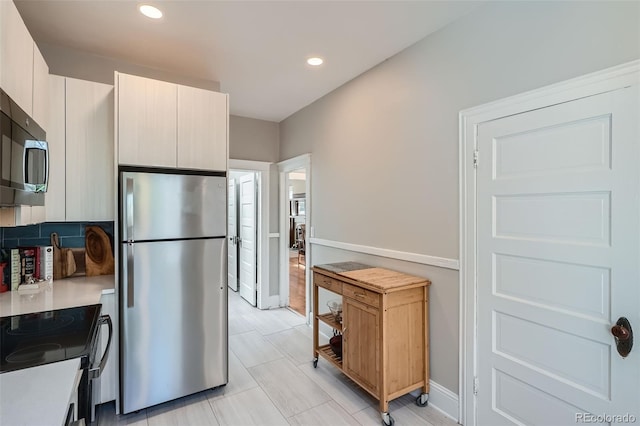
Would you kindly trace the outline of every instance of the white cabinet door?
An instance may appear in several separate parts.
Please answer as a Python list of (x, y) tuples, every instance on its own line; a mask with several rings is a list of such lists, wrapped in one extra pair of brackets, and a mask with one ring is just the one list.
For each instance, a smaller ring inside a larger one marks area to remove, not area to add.
[[(105, 369), (101, 374), (100, 379), (100, 386), (94, 388), (94, 392), (95, 401), (100, 404), (115, 400), (117, 396), (118, 384), (118, 323), (117, 306), (114, 292), (109, 294), (103, 294), (100, 299), (102, 306), (101, 314), (110, 316), (113, 327), (113, 333), (111, 345)], [(98, 351), (99, 357), (105, 352), (108, 340), (108, 328), (104, 325), (101, 330), (100, 339), (100, 346)]]
[(177, 113), (177, 85), (165, 82), (124, 74), (118, 72), (116, 83), (118, 95), (118, 164), (170, 167), (176, 167)]
[(220, 93), (202, 89), (178, 85), (178, 116), (177, 127), (178, 131), (177, 164), (178, 168), (187, 168), (209, 170), (227, 170), (227, 95)]
[(114, 211), (113, 198), (114, 193), (113, 140), (113, 86), (70, 78), (66, 78), (66, 153), (65, 157), (66, 171), (66, 221), (102, 221), (113, 220)]
[(26, 112), (31, 116), (33, 112), (32, 86), (33, 82), (33, 41), (13, 1), (0, 1), (0, 87)]
[(257, 253), (256, 242), (257, 238), (256, 219), (257, 214), (256, 197), (256, 181), (254, 172), (240, 177), (239, 182), (239, 201), (238, 205), (240, 218), (240, 233), (239, 268), (239, 287), (240, 295), (252, 305), (256, 307), (257, 297), (256, 291), (257, 287), (257, 273), (256, 269), (257, 259)]
[(48, 188), (45, 197), (46, 221), (66, 221), (65, 180), (65, 86), (66, 82), (64, 77), (53, 75), (49, 75), (49, 123), (47, 131), (47, 139), (49, 146), (49, 154), (50, 164)]
[[(49, 70), (48, 66), (36, 44), (34, 42), (33, 47), (33, 118), (47, 133), (49, 129)], [(35, 206), (31, 207), (31, 223), (41, 223), (46, 221), (46, 205), (44, 206)]]
[(33, 113), (32, 117), (47, 133), (49, 129), (49, 68), (35, 42), (33, 45)]

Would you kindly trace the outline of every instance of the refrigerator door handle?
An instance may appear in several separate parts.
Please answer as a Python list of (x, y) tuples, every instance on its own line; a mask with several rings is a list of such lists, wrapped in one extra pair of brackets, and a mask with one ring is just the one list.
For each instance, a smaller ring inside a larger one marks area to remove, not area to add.
[(126, 222), (126, 227), (127, 231), (126, 240), (129, 241), (133, 241), (134, 219), (134, 178), (126, 178), (125, 188)]
[(126, 263), (127, 289), (127, 307), (132, 308), (134, 305), (134, 247), (132, 243), (127, 243), (126, 251), (127, 251), (126, 258), (127, 256)]

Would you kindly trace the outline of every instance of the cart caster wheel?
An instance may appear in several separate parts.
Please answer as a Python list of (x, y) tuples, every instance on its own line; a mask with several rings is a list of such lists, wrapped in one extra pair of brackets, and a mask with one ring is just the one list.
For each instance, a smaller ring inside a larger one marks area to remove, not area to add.
[(385, 426), (393, 426), (395, 422), (395, 421), (391, 415), (387, 412), (388, 413), (382, 413), (382, 425)]
[(420, 407), (424, 407), (428, 405), (429, 394), (427, 393), (423, 393), (417, 397), (415, 401), (416, 405)]
[(313, 367), (316, 368), (317, 368), (318, 362), (318, 358), (315, 358), (313, 361)]

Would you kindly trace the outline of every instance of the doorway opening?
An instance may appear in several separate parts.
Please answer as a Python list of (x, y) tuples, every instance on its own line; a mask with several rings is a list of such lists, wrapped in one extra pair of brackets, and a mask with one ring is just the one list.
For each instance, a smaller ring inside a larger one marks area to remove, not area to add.
[(310, 309), (311, 305), (310, 278), (309, 267), (312, 247), (309, 243), (309, 238), (313, 233), (311, 215), (311, 157), (309, 153), (278, 163), (280, 175), (280, 275), (280, 306), (286, 306), (305, 317), (308, 324), (311, 317)]
[(258, 184), (257, 173), (253, 171), (230, 170), (229, 174), (228, 213), (228, 285), (231, 290), (239, 292), (241, 297), (253, 306), (257, 306), (257, 276), (258, 262), (257, 251), (258, 227), (259, 229), (257, 204), (258, 192)]
[(289, 251), (289, 300), (288, 307), (301, 315), (306, 316), (306, 288), (305, 284), (306, 264), (306, 172), (304, 168), (287, 173), (288, 187), (288, 197), (289, 201), (288, 205), (289, 227), (288, 237)]
[(269, 197), (270, 175), (272, 163), (255, 161), (230, 159), (228, 178), (228, 251), (228, 285), (230, 290), (239, 292), (244, 300), (260, 309), (267, 309), (278, 306), (279, 297), (270, 295), (276, 291), (269, 288), (269, 258)]

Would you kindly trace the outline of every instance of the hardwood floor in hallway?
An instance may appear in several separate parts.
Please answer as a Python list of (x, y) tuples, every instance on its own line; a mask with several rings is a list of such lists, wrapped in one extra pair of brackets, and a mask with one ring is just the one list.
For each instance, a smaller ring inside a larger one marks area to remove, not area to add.
[[(306, 317), (305, 310), (306, 299), (305, 278), (306, 267), (305, 267), (304, 263), (298, 263), (298, 255), (292, 256), (289, 257), (289, 307), (296, 312)], [(300, 262), (304, 262), (305, 259), (303, 255)]]

